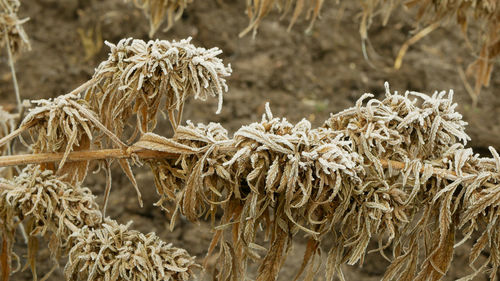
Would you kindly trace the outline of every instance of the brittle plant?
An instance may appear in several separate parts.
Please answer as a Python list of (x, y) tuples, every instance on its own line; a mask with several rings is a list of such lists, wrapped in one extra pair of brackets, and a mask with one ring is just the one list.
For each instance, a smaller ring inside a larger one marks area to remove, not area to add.
[[(226, 86), (224, 78), (232, 70), (216, 57), (221, 53), (217, 48), (207, 50), (190, 45), (190, 39), (178, 42), (129, 40), (122, 40), (117, 46), (111, 45), (110, 59), (101, 64), (94, 77), (70, 93), (48, 100), (31, 101), (38, 106), (30, 110), (17, 129), (4, 134), (0, 141), (0, 147), (6, 147), (13, 138), (27, 134), (31, 137), (31, 144), (27, 144), (33, 155), (44, 158), (38, 165), (25, 168), (21, 174), (12, 179), (0, 181), (0, 220), (2, 224), (2, 251), (0, 257), (2, 268), (1, 281), (8, 280), (10, 273), (18, 269), (11, 266), (11, 259), (19, 260), (12, 250), (16, 229), (21, 223), (27, 225), (28, 257), (30, 266), (36, 279), (35, 255), (37, 247), (36, 236), (42, 236), (50, 241), (49, 247), (55, 261), (64, 253), (70, 258), (65, 270), (66, 280), (99, 280), (108, 281), (117, 279), (142, 281), (149, 280), (189, 280), (197, 266), (193, 258), (185, 251), (163, 242), (153, 233), (145, 234), (127, 229), (129, 225), (120, 225), (104, 215), (111, 184), (109, 167), (111, 161), (97, 164), (107, 169), (108, 178), (105, 195), (104, 208), (100, 210), (89, 190), (80, 186), (88, 173), (89, 159), (84, 157), (78, 161), (67, 158), (73, 153), (83, 153), (92, 149), (116, 148), (119, 152), (127, 153), (128, 146), (121, 140), (123, 127), (134, 113), (137, 120), (128, 124), (137, 124), (136, 133), (148, 131), (156, 122), (158, 107), (162, 99), (166, 100), (167, 111), (176, 113), (175, 118), (171, 120), (174, 127), (182, 116), (182, 104), (190, 94), (199, 99), (206, 99), (207, 95), (219, 95), (219, 109)], [(128, 156), (118, 160), (129, 179), (136, 185), (128, 160), (136, 161)], [(47, 162), (46, 154), (61, 155), (61, 161)], [(114, 256), (113, 264), (109, 264), (109, 256)], [(108, 77), (118, 78), (109, 81)], [(80, 97), (83, 93), (86, 99)]]
[[(366, 42), (369, 38), (369, 28), (377, 16), (381, 17), (384, 27), (388, 22), (390, 17), (396, 10), (401, 11), (401, 6), (408, 8), (414, 16), (416, 34), (410, 37), (401, 47), (395, 59), (394, 68), (398, 70), (409, 47), (439, 27), (446, 24), (450, 19), (454, 20), (466, 38), (468, 45), (474, 47), (473, 53), (478, 58), (469, 65), (467, 73), (474, 77), (475, 85), (469, 89), (472, 100), (476, 103), (482, 87), (488, 86), (496, 59), (500, 52), (500, 40), (499, 36), (500, 24), (500, 4), (495, 0), (473, 0), (445, 1), (411, 0), (407, 1), (395, 0), (386, 1), (378, 0), (358, 0), (360, 8), (359, 30), (363, 47), (363, 54), (367, 59)], [(289, 31), (304, 13), (309, 23), (306, 33), (311, 31), (324, 5), (325, 0), (246, 0), (246, 13), (249, 19), (249, 25), (238, 35), (243, 37), (252, 31), (253, 36), (256, 36), (259, 26), (264, 18), (276, 9), (282, 19), (291, 14), (288, 26)], [(172, 27), (174, 20), (178, 19), (190, 1), (184, 0), (167, 0), (145, 1), (134, 0), (136, 6), (141, 7), (150, 19), (150, 37), (154, 34), (165, 18), (168, 20), (167, 30)], [(475, 44), (470, 44), (468, 37), (468, 30), (472, 22)], [(343, 3), (337, 0), (336, 5)], [(418, 25), (424, 25), (423, 29)]]
[(0, 23), (1, 27), (0, 36), (1, 34), (0, 42), (0, 46), (2, 47), (6, 46), (11, 54), (16, 57), (24, 50), (30, 49), (30, 45), (28, 37), (24, 30), (22, 25), (29, 19), (19, 19), (17, 15), (20, 5), (19, 0), (0, 0)]
[(28, 18), (20, 20), (17, 15), (20, 5), (19, 0), (0, 0), (0, 47), (5, 47), (9, 62), (10, 67), (19, 111), (21, 111), (21, 99), (18, 87), (14, 64), (14, 60), (19, 56), (22, 51), (29, 50), (31, 47), (28, 37), (22, 25), (28, 20)]
[[(214, 268), (214, 280), (275, 280), (298, 235), (306, 236), (308, 241), (302, 264), (297, 271), (297, 279), (305, 272), (305, 280), (314, 280), (321, 251), (329, 245), (324, 275), (331, 281), (337, 276), (344, 281), (341, 265), (363, 264), (367, 252), (377, 251), (391, 263), (384, 274), (383, 280), (440, 280), (447, 272), (454, 256), (454, 248), (470, 240), (474, 241), (468, 260), (473, 270), (466, 280), (484, 272), (494, 281), (500, 265), (500, 222), (500, 155), (491, 147), (492, 158), (481, 157), (465, 146), (470, 139), (465, 131), (466, 124), (453, 101), (453, 92), (437, 92), (431, 95), (408, 91), (403, 94), (391, 92), (387, 83), (385, 97), (379, 100), (368, 94), (363, 95), (353, 107), (333, 115), (316, 129), (305, 119), (295, 124), (274, 116), (268, 104), (261, 120), (242, 127), (231, 137), (220, 123), (182, 125), (181, 115), (171, 118), (174, 134), (170, 138), (153, 132), (161, 99), (166, 100), (166, 112), (180, 109), (187, 96), (222, 95), (229, 69), (216, 57), (220, 52), (194, 48), (187, 40), (180, 42), (125, 40), (112, 47), (110, 58), (101, 64), (93, 78), (72, 92), (49, 101), (38, 101), (40, 106), (30, 111), (19, 129), (1, 139), (0, 145), (25, 131), (33, 136), (32, 154), (0, 157), (0, 166), (30, 164), (19, 176), (0, 182), (0, 219), (2, 223), (1, 281), (7, 280), (12, 269), (12, 259), (17, 260), (12, 248), (16, 226), (21, 223), (27, 224), (29, 263), (35, 275), (35, 237), (39, 234), (52, 242), (48, 245), (55, 260), (63, 254), (68, 256), (65, 272), (66, 280), (190, 280), (197, 265), (187, 252), (163, 242), (154, 234), (142, 234), (105, 217), (89, 190), (81, 186), (84, 177), (69, 177), (62, 167), (75, 162), (126, 160), (138, 164), (146, 163), (151, 167), (160, 199), (156, 204), (172, 214), (170, 224), (173, 229), (180, 215), (194, 222), (210, 218), (213, 229), (212, 241), (207, 247), (207, 257), (215, 256), (219, 264)], [(124, 123), (132, 126), (137, 136), (123, 140)], [(252, 277), (248, 268), (250, 262), (259, 265), (257, 275)], [(90, 140), (90, 146), (80, 150), (81, 140)], [(370, 241), (379, 241), (377, 249), (369, 249)], [(486, 256), (482, 265), (475, 267), (480, 255)], [(131, 169), (124, 169), (130, 179)]]

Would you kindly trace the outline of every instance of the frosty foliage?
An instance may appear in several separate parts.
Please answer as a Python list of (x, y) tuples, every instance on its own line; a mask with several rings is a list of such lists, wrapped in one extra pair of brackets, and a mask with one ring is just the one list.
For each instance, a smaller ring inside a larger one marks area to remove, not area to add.
[(119, 276), (119, 280), (164, 280), (179, 281), (190, 280), (193, 274), (192, 269), (196, 268), (194, 260), (185, 250), (176, 248), (161, 241), (154, 233), (144, 234), (133, 230), (110, 219), (103, 219), (102, 214), (95, 202), (95, 197), (88, 188), (69, 184), (53, 174), (51, 170), (42, 171), (40, 166), (28, 165), (21, 174), (10, 181), (0, 180), (0, 232), (3, 241), (2, 254), (0, 258), (3, 276), (8, 276), (11, 269), (11, 261), (9, 257), (13, 257), (18, 260), (17, 255), (12, 252), (16, 228), (19, 223), (25, 223), (28, 236), (28, 261), (36, 280), (36, 271), (35, 260), (38, 247), (38, 236), (44, 237), (48, 243), (52, 258), (56, 267), (61, 254), (69, 254), (69, 261), (66, 266), (65, 273), (67, 280), (116, 280)]
[(142, 9), (144, 13), (149, 19), (150, 27), (149, 37), (152, 38), (160, 26), (161, 26), (165, 19), (167, 20), (167, 26), (165, 29), (165, 31), (169, 30), (173, 25), (174, 21), (177, 21), (182, 15), (185, 8), (194, 0), (124, 0), (127, 2), (133, 2), (135, 6)]
[(0, 231), (5, 247), (1, 250), (12, 252), (12, 248), (15, 237), (16, 225), (24, 221), (28, 238), (28, 260), (35, 277), (36, 275), (35, 259), (38, 246), (38, 236), (43, 237), (49, 242), (49, 247), (53, 261), (57, 264), (62, 251), (67, 247), (67, 238), (75, 229), (85, 226), (95, 226), (101, 223), (102, 217), (91, 191), (87, 188), (76, 186), (72, 186), (56, 177), (51, 170), (42, 171), (39, 166), (28, 165), (20, 175), (9, 181), (2, 180), (1, 183), (11, 185), (12, 189), (0, 189), (0, 221), (4, 222), (0, 225)]
[[(260, 265), (256, 280), (275, 280), (296, 234), (304, 233), (309, 240), (302, 265), (297, 276), (305, 271), (309, 281), (314, 279), (316, 257), (320, 254), (320, 245), (326, 240), (333, 241), (327, 257), (326, 276), (329, 281), (336, 275), (343, 280), (341, 265), (362, 263), (371, 240), (378, 240), (380, 254), (391, 262), (383, 280), (438, 280), (446, 274), (453, 257), (454, 245), (463, 243), (455, 240), (458, 231), (463, 233), (464, 241), (478, 237), (470, 255), (471, 266), (481, 254), (488, 258), (472, 275), (488, 271), (493, 281), (500, 264), (500, 239), (498, 234), (500, 155), (492, 148), (493, 158), (481, 158), (463, 147), (469, 139), (465, 131), (466, 125), (452, 100), (453, 92), (437, 92), (431, 96), (415, 92), (391, 93), (386, 84), (386, 97), (380, 101), (369, 95), (363, 95), (353, 107), (330, 117), (321, 128), (312, 128), (307, 119), (295, 124), (273, 116), (268, 107), (261, 121), (240, 128), (231, 139), (224, 128), (217, 123), (179, 126), (173, 138), (167, 139), (150, 133), (143, 136), (136, 146), (164, 152), (179, 153), (178, 158), (171, 160), (149, 160), (161, 199), (157, 204), (173, 212), (172, 227), (179, 213), (193, 221), (210, 216), (216, 230), (208, 253), (220, 248), (216, 280), (239, 280), (248, 274), (246, 268), (249, 260), (257, 261)], [(259, 233), (268, 239), (268, 246), (260, 244)], [(220, 208), (223, 212), (222, 218), (215, 215)], [(392, 255), (386, 256), (386, 249), (392, 250)]]
[(73, 245), (69, 253), (69, 260), (64, 270), (67, 281), (74, 281), (84, 280), (103, 281), (124, 280), (133, 281), (183, 281), (190, 280), (193, 274), (192, 270), (197, 267), (193, 259), (185, 250), (177, 248), (160, 240), (154, 233), (145, 234), (128, 229), (130, 224), (122, 225), (110, 219), (106, 219), (100, 228), (84, 227), (70, 236), (69, 243)]
[(58, 173), (61, 175), (67, 174), (68, 180), (73, 183), (82, 182), (87, 172), (88, 161), (84, 161), (69, 163), (65, 164), (67, 155), (72, 151), (85, 150), (89, 149), (93, 139), (93, 135), (96, 130), (97, 115), (89, 109), (88, 103), (75, 94), (68, 94), (47, 100), (44, 99), (31, 101), (38, 106), (33, 109), (32, 108), (22, 122), (20, 127), (28, 130), (32, 141), (31, 147), (35, 153), (52, 152), (64, 152), (64, 157), (59, 164)]
[(196, 47), (190, 43), (191, 38), (179, 41), (172, 41), (158, 40), (145, 42), (141, 40), (123, 39), (116, 45), (107, 43), (111, 50), (108, 60), (101, 63), (94, 74), (96, 85), (87, 91), (86, 98), (99, 115), (103, 123), (118, 136), (122, 136), (124, 125), (133, 114), (137, 115), (136, 133), (140, 132), (148, 132), (156, 126), (156, 116), (163, 98), (165, 101), (165, 107), (173, 127), (177, 127), (181, 119), (184, 102), (188, 96), (192, 96), (196, 99), (206, 100), (208, 96), (219, 97), (218, 113), (221, 109), (223, 94), (227, 89), (225, 77), (231, 74), (230, 65), (226, 67), (218, 56), (223, 52), (217, 48), (207, 49)]
[(30, 45), (28, 37), (25, 32), (22, 25), (29, 19), (22, 19), (22, 20), (17, 17), (17, 13), (20, 6), (19, 0), (0, 0), (0, 46), (5, 46), (5, 44), (9, 44), (9, 47), (14, 57), (18, 56), (23, 50), (30, 50)]

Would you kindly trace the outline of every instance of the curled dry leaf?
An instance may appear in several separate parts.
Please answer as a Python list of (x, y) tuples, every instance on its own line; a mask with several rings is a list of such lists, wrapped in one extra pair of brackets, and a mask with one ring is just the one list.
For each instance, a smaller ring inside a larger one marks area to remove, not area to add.
[(130, 2), (134, 2), (135, 6), (142, 9), (149, 20), (150, 26), (149, 38), (153, 37), (157, 30), (161, 26), (165, 19), (167, 20), (167, 26), (165, 31), (169, 30), (173, 25), (182, 15), (184, 11), (188, 4), (192, 3), (193, 0), (124, 0)]
[(91, 191), (87, 188), (71, 185), (62, 181), (49, 170), (42, 171), (41, 167), (29, 165), (23, 170), (21, 174), (10, 181), (5, 181), (1, 183), (11, 185), (11, 189), (1, 190), (0, 203), (0, 213), (1, 229), (4, 243), (10, 245), (7, 250), (12, 251), (11, 247), (14, 240), (15, 226), (20, 222), (26, 222), (26, 231), (29, 241), (28, 259), (35, 277), (36, 275), (34, 263), (36, 254), (37, 235), (47, 239), (53, 260), (57, 264), (61, 252), (67, 245), (67, 238), (77, 229), (86, 226), (95, 226), (101, 223), (102, 217)]
[(24, 50), (28, 50), (31, 48), (28, 37), (25, 32), (22, 25), (29, 19), (22, 19), (22, 20), (17, 17), (17, 13), (20, 6), (19, 0), (0, 0), (0, 46), (4, 46), (8, 43), (13, 56), (16, 57)]
[(103, 281), (121, 280), (140, 281), (158, 280), (171, 281), (183, 281), (190, 280), (193, 275), (193, 271), (197, 266), (193, 259), (185, 250), (177, 248), (160, 240), (154, 233), (143, 234), (139, 232), (127, 229), (130, 224), (122, 225), (107, 218), (100, 228), (84, 227), (72, 234), (69, 240), (72, 245), (69, 255), (69, 260), (64, 271), (67, 280), (72, 281), (86, 280)]
[(231, 72), (230, 65), (226, 67), (218, 56), (223, 52), (217, 48), (207, 49), (196, 47), (190, 43), (191, 37), (180, 42), (160, 40), (146, 42), (141, 40), (123, 39), (117, 45), (106, 43), (111, 49), (108, 60), (101, 63), (97, 69), (93, 79), (97, 81), (95, 86), (90, 88), (86, 94), (86, 98), (101, 118), (102, 122), (120, 138), (123, 133), (124, 125), (134, 113), (137, 117), (137, 123), (132, 124), (137, 128), (132, 138), (139, 132), (150, 132), (156, 125), (156, 118), (162, 99), (165, 99), (165, 107), (172, 125), (175, 129), (181, 120), (184, 102), (188, 96), (192, 96), (196, 99), (206, 100), (208, 96), (219, 96), (218, 113), (221, 109), (223, 94), (227, 89), (225, 77), (229, 76)]

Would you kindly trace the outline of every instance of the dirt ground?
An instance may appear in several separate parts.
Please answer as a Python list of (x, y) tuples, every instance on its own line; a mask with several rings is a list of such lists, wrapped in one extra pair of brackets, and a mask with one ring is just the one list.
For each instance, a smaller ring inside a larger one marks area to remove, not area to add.
[[(500, 97), (496, 92), (500, 87), (500, 75), (494, 73), (489, 88), (483, 89), (476, 109), (472, 105), (472, 101), (459, 74), (475, 57), (457, 28), (451, 23), (437, 30), (409, 49), (399, 72), (391, 68), (400, 46), (409, 38), (414, 25), (407, 10), (396, 10), (385, 27), (380, 26), (380, 17), (375, 19), (368, 33), (372, 47), (367, 61), (363, 56), (358, 28), (360, 9), (356, 1), (340, 1), (344, 4), (327, 1), (312, 33), (305, 34), (308, 22), (298, 22), (290, 33), (286, 32), (288, 20), (278, 21), (278, 14), (273, 14), (264, 20), (255, 39), (250, 36), (238, 39), (238, 33), (246, 27), (248, 20), (244, 12), (245, 0), (227, 0), (221, 5), (214, 0), (198, 0), (188, 8), (180, 21), (168, 32), (157, 32), (157, 38), (171, 40), (192, 36), (195, 44), (208, 48), (217, 46), (223, 50), (224, 61), (232, 64), (233, 74), (228, 80), (229, 91), (225, 97), (223, 111), (219, 116), (215, 114), (217, 100), (210, 100), (206, 103), (188, 101), (185, 118), (197, 122), (220, 122), (232, 133), (241, 125), (260, 120), (265, 103), (269, 101), (274, 115), (287, 117), (292, 123), (306, 117), (318, 126), (333, 112), (337, 112), (351, 106), (366, 91), (381, 97), (384, 93), (383, 84), (387, 80), (393, 90), (404, 91), (408, 89), (428, 93), (438, 90), (455, 89), (455, 99), (459, 104), (458, 109), (469, 123), (468, 132), (472, 140), (469, 145), (483, 154), (490, 145), (500, 150)], [(53, 97), (68, 92), (91, 77), (95, 66), (107, 57), (108, 47), (102, 44), (103, 39), (114, 42), (127, 37), (147, 39), (148, 24), (141, 11), (119, 0), (26, 0), (21, 7), (20, 16), (31, 18), (24, 28), (31, 39), (32, 51), (22, 55), (16, 64), (22, 98), (33, 99)], [(116, 172), (108, 214), (122, 222), (134, 220), (133, 228), (145, 232), (154, 231), (165, 240), (186, 249), (200, 260), (204, 258), (211, 236), (209, 225), (181, 222), (173, 232), (168, 231), (166, 215), (152, 205), (157, 199), (151, 174), (144, 168), (135, 169), (145, 201), (145, 208), (139, 208), (133, 190), (125, 177)], [(363, 266), (344, 267), (347, 280), (379, 280), (388, 264), (379, 254), (368, 254)], [(16, 103), (5, 53), (2, 53), (0, 65), (0, 104)], [(294, 274), (300, 265), (305, 244), (299, 236), (297, 242), (282, 271), (279, 280), (293, 280)], [(445, 280), (454, 280), (471, 272), (466, 259), (469, 245), (458, 249), (452, 267)], [(104, 174), (89, 177), (86, 183), (101, 199), (104, 186)], [(31, 273), (27, 270), (12, 276), (12, 280), (31, 280)], [(61, 266), (48, 280), (64, 280)], [(39, 263), (39, 277), (50, 269), (51, 264)], [(160, 126), (156, 133), (168, 136), (172, 133)], [(46, 251), (40, 250), (40, 261), (47, 258)], [(16, 248), (21, 254), (25, 248), (20, 241)], [(316, 280), (325, 280), (320, 272)], [(486, 276), (481, 276), (476, 280), (486, 280)]]

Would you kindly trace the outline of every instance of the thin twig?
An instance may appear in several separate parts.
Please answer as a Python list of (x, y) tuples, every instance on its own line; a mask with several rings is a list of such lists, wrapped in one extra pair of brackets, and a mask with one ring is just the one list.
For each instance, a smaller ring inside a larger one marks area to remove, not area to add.
[(394, 69), (400, 69), (404, 57), (409, 47), (417, 42), (440, 26), (440, 21), (437, 21), (423, 29), (416, 34), (405, 42), (401, 47), (398, 53), (398, 55), (395, 61), (394, 65)]

